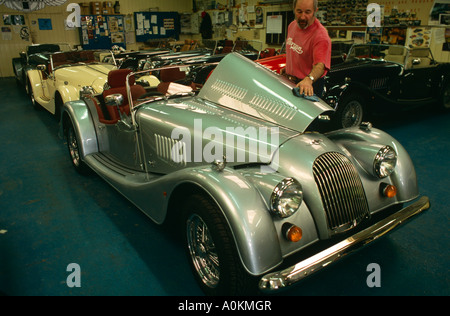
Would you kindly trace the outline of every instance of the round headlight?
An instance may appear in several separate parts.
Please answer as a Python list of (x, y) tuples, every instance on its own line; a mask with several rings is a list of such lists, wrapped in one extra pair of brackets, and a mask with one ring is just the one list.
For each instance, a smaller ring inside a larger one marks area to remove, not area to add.
[(94, 95), (95, 92), (94, 91), (93, 87), (89, 86), (83, 86), (80, 90), (80, 98), (84, 96), (93, 95)]
[(291, 178), (287, 178), (282, 181), (275, 187), (273, 192), (271, 196), (271, 204), (272, 212), (282, 218), (288, 217), (294, 214), (299, 208), (302, 202), (303, 198), (302, 187), (300, 183), (294, 179)]
[(380, 178), (384, 178), (390, 176), (394, 172), (397, 160), (397, 155), (394, 149), (389, 146), (385, 146), (380, 149), (375, 157), (374, 162), (374, 173)]

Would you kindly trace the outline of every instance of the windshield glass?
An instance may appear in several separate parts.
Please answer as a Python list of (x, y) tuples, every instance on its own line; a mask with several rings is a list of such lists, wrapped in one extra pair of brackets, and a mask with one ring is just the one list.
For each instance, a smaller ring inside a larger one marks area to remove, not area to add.
[(406, 48), (402, 46), (392, 45), (365, 44), (361, 45), (353, 45), (350, 50), (349, 54), (346, 60), (351, 61), (357, 59), (389, 60), (385, 57), (389, 55), (406, 56)]
[(99, 63), (100, 55), (95, 52), (97, 51), (88, 50), (86, 51), (76, 51), (64, 52), (56, 53), (51, 56), (53, 65), (53, 69), (54, 68), (67, 65), (86, 64)]

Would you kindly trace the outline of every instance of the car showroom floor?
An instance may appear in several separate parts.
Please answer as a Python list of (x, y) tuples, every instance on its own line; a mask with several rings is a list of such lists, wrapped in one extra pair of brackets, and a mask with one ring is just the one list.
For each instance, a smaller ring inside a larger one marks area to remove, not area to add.
[[(72, 168), (64, 141), (58, 137), (58, 123), (47, 111), (34, 111), (25, 92), (17, 86), (13, 78), (0, 79), (0, 165), (0, 295), (166, 295), (175, 296), (202, 295), (192, 276), (182, 248), (171, 236), (170, 232), (156, 225), (96, 175), (81, 176)], [(450, 295), (449, 258), (450, 162), (450, 112), (444, 113), (428, 108), (422, 108), (387, 119), (376, 119), (374, 125), (390, 133), (406, 147), (415, 163), (421, 194), (428, 195), (432, 204), (431, 209), (396, 231), (281, 294), (290, 295)], [(369, 287), (366, 281), (372, 271), (366, 269), (371, 262), (380, 266), (381, 287)], [(70, 287), (71, 272), (80, 271), (80, 287)], [(79, 270), (72, 270), (70, 263), (77, 263)]]

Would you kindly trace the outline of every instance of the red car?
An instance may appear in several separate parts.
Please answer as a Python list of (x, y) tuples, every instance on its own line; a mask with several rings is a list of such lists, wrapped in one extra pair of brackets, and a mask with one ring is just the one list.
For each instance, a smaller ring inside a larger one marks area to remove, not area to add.
[(280, 54), (282, 55), (278, 55), (270, 57), (257, 60), (257, 62), (261, 64), (269, 69), (278, 73), (280, 73), (281, 69), (285, 68), (286, 66), (286, 54)]

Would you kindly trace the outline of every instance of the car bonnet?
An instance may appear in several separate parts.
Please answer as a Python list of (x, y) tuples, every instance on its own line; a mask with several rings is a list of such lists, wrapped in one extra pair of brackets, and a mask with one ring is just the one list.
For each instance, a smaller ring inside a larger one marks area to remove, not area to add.
[(322, 100), (315, 102), (294, 95), (292, 91), (295, 85), (284, 77), (275, 73), (247, 58), (237, 53), (229, 53), (217, 66), (199, 93), (199, 97), (232, 109), (303, 133), (317, 116), (327, 111), (334, 111)]
[(97, 93), (102, 93), (104, 85), (107, 81), (108, 73), (116, 66), (108, 64), (99, 64), (83, 65), (79, 64), (71, 67), (66, 67), (57, 69), (57, 78), (62, 81), (68, 81), (71, 85), (80, 87), (85, 86), (92, 86)]

